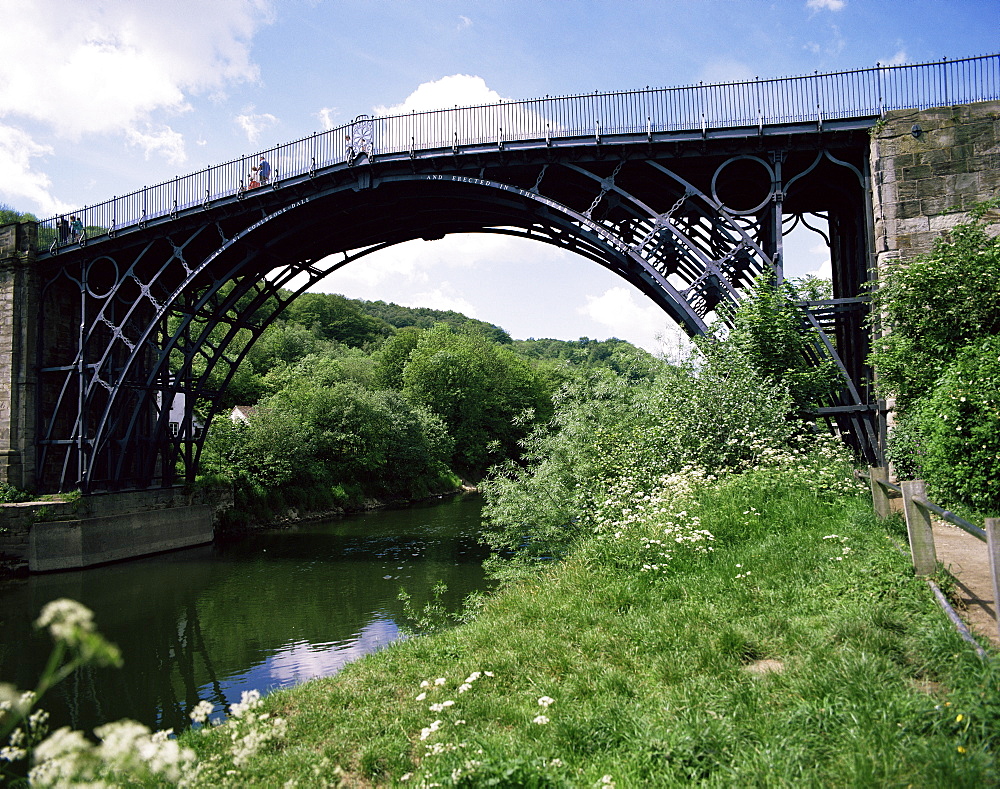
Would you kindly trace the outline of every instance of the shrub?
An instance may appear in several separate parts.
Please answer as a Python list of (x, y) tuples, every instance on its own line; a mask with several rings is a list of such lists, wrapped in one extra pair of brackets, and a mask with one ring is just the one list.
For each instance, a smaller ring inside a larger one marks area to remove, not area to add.
[(976, 508), (995, 511), (1000, 509), (1000, 335), (972, 343), (961, 350), (928, 395), (920, 401), (914, 418), (917, 446), (910, 445), (910, 452), (924, 451), (919, 456), (923, 476), (932, 488)]
[(0, 482), (0, 503), (14, 503), (28, 501), (33, 498), (30, 494), (6, 482)]

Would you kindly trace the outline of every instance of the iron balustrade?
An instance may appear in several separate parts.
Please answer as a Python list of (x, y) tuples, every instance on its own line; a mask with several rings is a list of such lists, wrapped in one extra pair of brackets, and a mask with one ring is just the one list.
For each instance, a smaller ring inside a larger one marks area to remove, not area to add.
[(873, 68), (770, 79), (552, 97), (379, 117), (360, 116), (353, 122), (99, 203), (40, 221), (39, 251), (58, 251), (57, 221), (75, 214), (88, 230), (84, 242), (122, 229), (251, 192), (251, 170), (263, 155), (272, 167), (270, 182), (255, 188), (269, 188), (286, 179), (316, 174), (319, 170), (349, 164), (364, 152), (368, 157), (410, 155), (427, 151), (513, 144), (551, 145), (563, 140), (600, 142), (608, 137), (643, 136), (652, 141), (656, 135), (726, 129), (746, 129), (748, 134), (763, 134), (766, 127), (811, 124), (820, 132), (824, 122), (841, 119), (874, 119), (893, 109), (916, 109), (1000, 99), (1000, 54), (909, 65), (878, 65)]

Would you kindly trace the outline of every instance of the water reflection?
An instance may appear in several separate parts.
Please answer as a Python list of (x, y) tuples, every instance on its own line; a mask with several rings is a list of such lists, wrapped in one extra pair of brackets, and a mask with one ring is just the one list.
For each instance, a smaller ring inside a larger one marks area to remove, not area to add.
[(124, 670), (84, 668), (47, 694), (42, 706), (52, 713), (51, 728), (63, 725), (89, 730), (103, 722), (128, 717), (158, 728), (184, 728), (190, 708), (201, 698), (217, 704), (217, 714), (249, 688), (265, 692), (338, 671), (344, 664), (398, 639), (402, 612), (397, 592), (404, 586), (418, 607), (428, 600), (436, 582), (447, 584), (446, 604), (455, 609), (465, 595), (486, 585), (480, 565), (484, 554), (478, 541), (481, 501), (471, 495), (432, 507), (365, 514), (347, 519), (263, 533), (229, 545), (203, 547), (101, 568), (33, 576), (0, 590), (0, 680), (32, 688), (50, 652), (48, 637), (34, 632), (30, 624), (47, 601), (71, 596), (94, 610), (99, 630), (123, 649)]

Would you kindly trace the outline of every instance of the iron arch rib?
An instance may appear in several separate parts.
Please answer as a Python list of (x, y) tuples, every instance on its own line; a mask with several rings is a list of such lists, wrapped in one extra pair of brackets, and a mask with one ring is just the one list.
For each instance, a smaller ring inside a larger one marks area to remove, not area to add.
[[(730, 212), (713, 194), (716, 173), (733, 154), (677, 151), (657, 155), (623, 147), (612, 154), (584, 146), (571, 152), (510, 153), (502, 150), (488, 157), (456, 155), (397, 165), (381, 163), (375, 150), (360, 152), (352, 166), (206, 206), (203, 216), (183, 214), (170, 224), (117, 235), (88, 250), (61, 252), (59, 272), (102, 270), (94, 254), (108, 259), (103, 289), (89, 291), (87, 277), (61, 276), (65, 287), (81, 302), (76, 356), (54, 359), (42, 366), (52, 391), (42, 454), (59, 487), (82, 486), (85, 490), (164, 484), (195, 473), (205, 434), (194, 434), (191, 412), (195, 399), (216, 400), (254, 343), (294, 297), (343, 266), (405, 241), (462, 233), (490, 233), (520, 236), (569, 250), (612, 271), (646, 294), (690, 335), (703, 334), (720, 305), (735, 305), (758, 274), (775, 271), (775, 202), (766, 200), (758, 212)], [(824, 155), (820, 167), (814, 150), (786, 172), (798, 172), (795, 192), (816, 199), (815, 174), (851, 159), (848, 154)], [(181, 394), (187, 400), (183, 428), (168, 430), (169, 407)], [(775, 194), (782, 186), (772, 177), (765, 188)]]

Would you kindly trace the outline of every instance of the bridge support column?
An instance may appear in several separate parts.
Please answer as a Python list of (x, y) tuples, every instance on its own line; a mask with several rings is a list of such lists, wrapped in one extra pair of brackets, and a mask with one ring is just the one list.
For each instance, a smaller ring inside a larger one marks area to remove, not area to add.
[(37, 378), (36, 359), (38, 300), (38, 279), (35, 271), (37, 223), (19, 223), (0, 226), (0, 481), (25, 489), (33, 489), (35, 482), (35, 443)]

